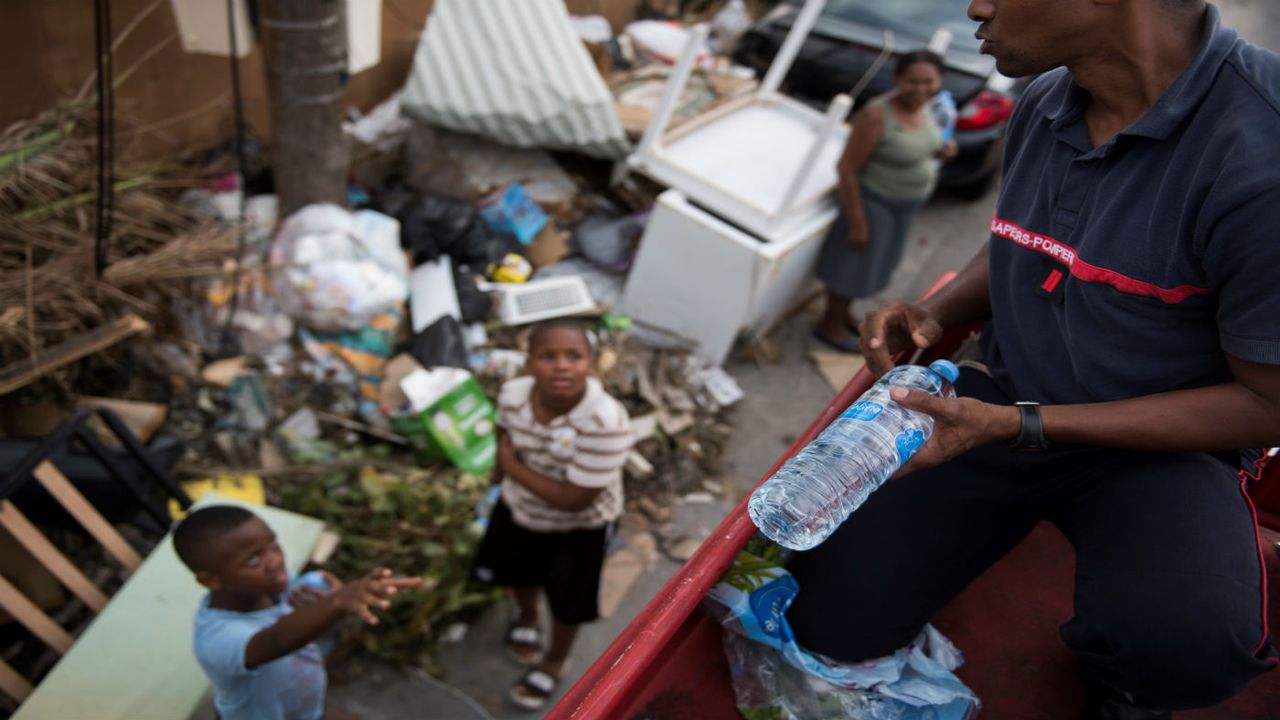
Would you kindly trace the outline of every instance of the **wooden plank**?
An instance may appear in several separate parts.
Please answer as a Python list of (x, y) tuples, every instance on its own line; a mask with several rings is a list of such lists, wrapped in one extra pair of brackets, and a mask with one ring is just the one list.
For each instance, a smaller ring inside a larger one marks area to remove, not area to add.
[(85, 498), (53, 464), (46, 459), (32, 473), (45, 488), (104, 548), (112, 556), (131, 572), (141, 566), (142, 558), (101, 514), (97, 512)]
[(67, 654), (73, 643), (73, 639), (66, 631), (41, 610), (6, 579), (0, 576), (0, 606), (18, 620), (27, 629), (60, 654)]
[(65, 586), (95, 612), (101, 612), (107, 603), (107, 596), (73, 564), (8, 500), (2, 500), (0, 504), (0, 524), (51, 573)]
[(24, 358), (0, 369), (0, 394), (4, 394), (24, 386), (50, 372), (82, 358), (105, 349), (133, 335), (149, 331), (151, 325), (133, 313), (110, 322), (39, 353), (33, 358)]
[(31, 683), (18, 673), (10, 666), (0, 659), (0, 690), (20, 703), (30, 695), (33, 689)]
[(310, 556), (309, 561), (318, 565), (323, 565), (328, 561), (340, 543), (341, 537), (338, 533), (327, 528), (322, 531), (313, 548)]
[[(12, 720), (44, 720), (68, 718), (91, 718), (95, 720), (179, 720), (190, 717), (197, 708), (206, 704), (209, 684), (192, 651), (194, 628), (192, 617), (206, 592), (175, 555), (170, 536), (163, 540), (78, 638), (71, 652), (59, 661), (14, 715)], [(237, 504), (260, 516), (276, 534), (290, 572), (299, 572), (324, 527), (320, 521), (269, 507), (254, 507), (231, 499), (209, 495), (196, 502), (196, 508), (217, 504)]]
[[(161, 404), (91, 396), (82, 396), (77, 403), (80, 408), (100, 408), (108, 410), (115, 414), (128, 429), (144, 444), (149, 442), (166, 418), (168, 407)], [(96, 416), (91, 424), (100, 437), (107, 441), (117, 442), (114, 436)]]

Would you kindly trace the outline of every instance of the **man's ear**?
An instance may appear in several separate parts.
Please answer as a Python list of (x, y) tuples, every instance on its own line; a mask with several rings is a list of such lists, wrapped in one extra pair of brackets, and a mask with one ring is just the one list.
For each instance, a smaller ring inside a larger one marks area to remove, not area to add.
[(216, 574), (209, 571), (200, 570), (195, 573), (195, 577), (198, 583), (211, 591), (219, 591), (222, 587), (222, 582), (220, 577)]

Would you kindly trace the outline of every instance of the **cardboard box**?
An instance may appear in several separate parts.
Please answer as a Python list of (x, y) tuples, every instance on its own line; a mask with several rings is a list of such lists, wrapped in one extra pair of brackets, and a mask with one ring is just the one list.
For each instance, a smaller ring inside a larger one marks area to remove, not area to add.
[(541, 230), (530, 245), (525, 248), (525, 255), (535, 268), (541, 268), (556, 263), (570, 254), (570, 233), (559, 228), (555, 222), (549, 222)]
[(396, 431), (408, 438), (423, 463), (447, 459), (464, 472), (483, 474), (491, 469), (496, 459), (496, 439), (495, 410), (479, 384), (469, 372), (456, 368), (425, 369), (408, 355), (402, 355), (390, 361), (383, 384), (383, 407)]

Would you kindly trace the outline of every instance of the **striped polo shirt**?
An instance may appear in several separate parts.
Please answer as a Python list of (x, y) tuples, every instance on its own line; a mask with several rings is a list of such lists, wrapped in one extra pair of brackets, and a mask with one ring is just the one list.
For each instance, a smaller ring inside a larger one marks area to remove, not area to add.
[(554, 507), (508, 477), (502, 480), (502, 497), (518, 525), (538, 532), (551, 532), (602, 527), (620, 516), (623, 510), (622, 468), (633, 444), (628, 415), (624, 407), (606, 392), (597, 378), (588, 378), (585, 395), (573, 409), (544, 425), (535, 418), (531, 400), (534, 377), (524, 376), (506, 382), (499, 393), (498, 424), (507, 431), (522, 463), (543, 476), (585, 487), (602, 489), (591, 506), (581, 511), (568, 511)]

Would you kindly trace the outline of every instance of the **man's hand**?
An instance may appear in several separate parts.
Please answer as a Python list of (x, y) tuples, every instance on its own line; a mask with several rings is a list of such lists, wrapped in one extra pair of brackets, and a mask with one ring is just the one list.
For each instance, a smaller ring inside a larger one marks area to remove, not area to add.
[(865, 219), (861, 219), (849, 218), (849, 227), (846, 241), (849, 248), (856, 251), (863, 251), (867, 249), (869, 245), (869, 231)]
[(891, 390), (891, 397), (903, 407), (930, 415), (934, 420), (933, 433), (927, 442), (895, 473), (894, 478), (911, 472), (941, 464), (974, 448), (994, 441), (1011, 439), (1019, 433), (1021, 419), (1017, 409), (1012, 406), (1003, 406), (986, 403), (970, 398), (943, 399), (918, 390), (896, 387)]
[(418, 577), (409, 578), (393, 576), (392, 572), (385, 568), (376, 568), (362, 578), (348, 583), (331, 593), (330, 601), (345, 614), (359, 615), (368, 625), (376, 625), (379, 621), (370, 608), (386, 608), (390, 606), (389, 598), (402, 589), (414, 588), (422, 584), (422, 578)]
[(866, 315), (860, 329), (860, 348), (870, 370), (877, 378), (894, 367), (893, 356), (910, 349), (930, 347), (942, 338), (943, 328), (936, 319), (920, 306), (898, 302), (890, 302)]

